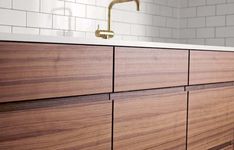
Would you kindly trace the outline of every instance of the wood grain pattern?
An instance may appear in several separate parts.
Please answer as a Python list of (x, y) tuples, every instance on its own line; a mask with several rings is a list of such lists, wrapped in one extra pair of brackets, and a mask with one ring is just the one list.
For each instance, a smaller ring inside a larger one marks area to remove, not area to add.
[(233, 146), (230, 146), (226, 147), (222, 149), (219, 150), (234, 150), (234, 147)]
[(188, 150), (207, 150), (222, 144), (233, 140), (234, 138), (234, 87), (226, 87), (224, 88), (213, 89), (194, 91), (190, 92), (189, 97), (189, 105), (188, 126)]
[(164, 87), (178, 86), (183, 85), (187, 85), (188, 67), (188, 51), (156, 49), (136, 48), (123, 48), (117, 47), (115, 53), (116, 60), (115, 65), (115, 91), (123, 91), (134, 90), (155, 88)]
[[(112, 105), (111, 101), (107, 100), (106, 101), (102, 101), (90, 102), (82, 102), (78, 101), (77, 103), (51, 106), (47, 106), (39, 108), (7, 111), (0, 113), (0, 149), (3, 150), (111, 150), (111, 129)], [(37, 102), (39, 106), (40, 102)], [(1, 110), (2, 105), (0, 105)], [(25, 103), (29, 103), (28, 101)]]
[(190, 70), (190, 84), (199, 84), (210, 83), (221, 82), (234, 81), (234, 53), (232, 52), (222, 52), (202, 51), (191, 51), (191, 60), (190, 65), (191, 63)]
[(232, 141), (231, 141), (224, 143), (215, 147), (214, 147), (207, 150), (233, 150), (234, 147), (232, 146), (234, 146)]
[(106, 93), (112, 91), (112, 75), (113, 51), (111, 47), (88, 46), (76, 45), (45, 44), (28, 43), (0, 42), (0, 102), (4, 102), (13, 101), (35, 99), (56, 97), (102, 93)]
[(185, 92), (181, 93), (178, 93), (158, 95), (153, 95), (134, 98), (120, 99), (115, 100), (114, 109), (114, 150), (141, 150), (145, 149), (150, 150), (185, 150), (186, 140), (186, 99), (187, 97)]

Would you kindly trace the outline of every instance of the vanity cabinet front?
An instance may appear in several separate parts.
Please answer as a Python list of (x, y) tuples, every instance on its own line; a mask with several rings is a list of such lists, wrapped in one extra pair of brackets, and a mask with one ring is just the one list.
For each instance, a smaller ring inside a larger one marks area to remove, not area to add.
[(59, 97), (83, 95), (101, 93), (107, 93), (112, 91), (112, 79), (113, 57), (113, 47), (97, 46), (74, 45), (62, 44), (25, 43), (9, 42), (0, 42), (0, 102), (5, 102), (37, 99)]
[(201, 84), (212, 83), (223, 82), (234, 81), (234, 53), (232, 52), (225, 52), (219, 51), (221, 52), (213, 51), (191, 51), (190, 62), (190, 84)]
[(187, 85), (188, 77), (188, 50), (177, 50), (159, 49), (141, 48), (137, 48), (115, 47), (115, 84), (114, 89), (116, 92), (121, 91), (125, 91), (145, 89), (149, 89), (167, 87), (179, 86), (183, 85)]
[(116, 98), (114, 101), (114, 150), (121, 150), (125, 149), (132, 150), (142, 150), (146, 149), (157, 150), (185, 150), (186, 144), (186, 104), (187, 97), (186, 92), (177, 92), (179, 93), (157, 94), (155, 95), (151, 93), (151, 94), (143, 96), (133, 96), (126, 98)]
[(29, 101), (17, 103), (0, 104), (0, 149), (3, 150), (111, 150), (111, 129), (112, 105), (111, 101), (94, 97), (96, 96), (91, 96), (85, 99), (81, 98), (67, 98), (55, 99), (48, 101), (46, 100), (30, 102)]
[[(224, 87), (220, 88), (207, 89), (203, 90), (191, 91), (189, 95), (188, 130), (188, 150), (212, 150), (227, 149), (227, 147), (231, 147), (234, 139), (234, 87)], [(219, 146), (221, 148), (215, 148)], [(229, 148), (232, 150), (234, 149)]]

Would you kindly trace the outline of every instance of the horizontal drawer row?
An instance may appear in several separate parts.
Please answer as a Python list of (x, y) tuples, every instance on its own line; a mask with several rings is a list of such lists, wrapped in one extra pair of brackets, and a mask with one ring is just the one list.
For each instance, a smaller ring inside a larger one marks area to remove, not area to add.
[(0, 149), (20, 150), (43, 149), (66, 149), (109, 150), (113, 149), (117, 150), (121, 150), (126, 148), (136, 150), (150, 149), (159, 150), (215, 150), (228, 149), (233, 150), (234, 132), (234, 86), (226, 87), (192, 91), (188, 93), (181, 88), (167, 89), (158, 89), (153, 91), (143, 92), (140, 95), (137, 90), (132, 93), (133, 96), (126, 95), (115, 97), (109, 101), (109, 94), (103, 94), (65, 98), (56, 98), (48, 100), (28, 101), (16, 103), (10, 103), (0, 104)]
[(146, 48), (135, 48), (117, 47), (114, 49), (110, 46), (95, 46), (75, 45), (53, 44), (31, 43), (1, 42), (0, 45), (0, 102), (5, 102), (48, 98), (106, 93), (125, 91), (171, 87), (199, 84), (234, 81), (234, 53), (230, 52), (197, 51), (179, 50), (154, 49)]

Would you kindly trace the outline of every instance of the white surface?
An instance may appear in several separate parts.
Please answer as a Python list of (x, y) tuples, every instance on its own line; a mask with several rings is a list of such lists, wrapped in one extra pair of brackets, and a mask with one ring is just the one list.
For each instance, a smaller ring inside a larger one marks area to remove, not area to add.
[(32, 42), (55, 43), (74, 44), (81, 44), (96, 45), (115, 46), (121, 46), (134, 47), (163, 48), (175, 49), (204, 50), (226, 51), (234, 51), (234, 47), (228, 47), (210, 46), (198, 45), (180, 44), (167, 43), (149, 42), (143, 42), (135, 41), (137, 42), (131, 41), (123, 41), (109, 40), (93, 39), (87, 40), (89, 39), (75, 38), (62, 37), (46, 36), (24, 35), (20, 34), (16, 35), (17, 34), (7, 34), (1, 33), (0, 36), (0, 41), (15, 41)]
[[(79, 37), (84, 36), (84, 38), (95, 38), (94, 33), (99, 24), (101, 29), (107, 29), (107, 18), (108, 6), (111, 0), (0, 0), (0, 26), (6, 26), (12, 28), (20, 27), (22, 31), (24, 30), (28, 32), (28, 28), (34, 28), (40, 31), (38, 32), (30, 32), (30, 34), (41, 35), (65, 36), (74, 37)], [(177, 42), (179, 34), (178, 35), (179, 24), (178, 20), (179, 14), (179, 0), (141, 0), (140, 12), (136, 11), (136, 6), (135, 2), (131, 2), (122, 4), (117, 4), (113, 7), (112, 16), (112, 30), (116, 32), (115, 40), (121, 39), (122, 40), (127, 39), (131, 40), (146, 41)], [(11, 30), (10, 33), (20, 33), (16, 30)], [(81, 32), (81, 34), (76, 34)]]

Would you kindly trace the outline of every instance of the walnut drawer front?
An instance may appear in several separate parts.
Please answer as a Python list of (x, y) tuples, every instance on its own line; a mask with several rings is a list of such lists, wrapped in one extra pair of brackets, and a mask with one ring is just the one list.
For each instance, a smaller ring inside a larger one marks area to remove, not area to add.
[(119, 99), (115, 100), (114, 107), (114, 149), (117, 150), (127, 149), (132, 150), (141, 150), (145, 149), (160, 150), (185, 150), (186, 144), (186, 105), (187, 95), (185, 91), (180, 93), (167, 94), (159, 95), (153, 95), (131, 98), (123, 99)]
[(2, 42), (0, 44), (0, 102), (16, 101), (23, 100), (47, 98), (56, 97), (102, 93), (106, 93), (112, 91), (112, 75), (113, 53), (113, 47), (107, 47), (92, 46), (74, 45), (49, 44)]
[(189, 102), (188, 123), (188, 150), (208, 150), (223, 144), (234, 140), (234, 93), (234, 87), (226, 87), (224, 88), (210, 89), (194, 91), (191, 91), (189, 95)]
[(224, 52), (204, 51), (191, 51), (191, 57), (190, 55), (191, 60), (190, 65), (190, 84), (201, 84), (210, 83), (221, 82), (234, 81), (234, 53), (232, 52)]
[(114, 87), (115, 91), (124, 91), (146, 89), (176, 86), (187, 85), (188, 75), (188, 51), (184, 50), (171, 50), (157, 49), (131, 48), (117, 47), (115, 51), (115, 85)]
[(1, 112), (4, 107), (5, 111), (0, 113), (0, 150), (32, 150), (34, 149), (53, 150), (57, 149), (64, 150), (72, 149), (77, 150), (111, 150), (111, 129), (112, 105), (111, 101), (107, 100), (92, 101), (86, 100), (75, 102), (77, 98), (73, 98), (73, 100), (69, 99), (65, 101), (59, 99), (55, 100), (60, 102), (54, 102), (54, 100), (48, 101), (43, 100), (38, 102), (38, 101), (33, 102), (25, 101), (23, 105), (18, 103), (12, 103), (10, 109), (18, 108), (15, 110), (6, 110), (5, 105), (0, 104)]

